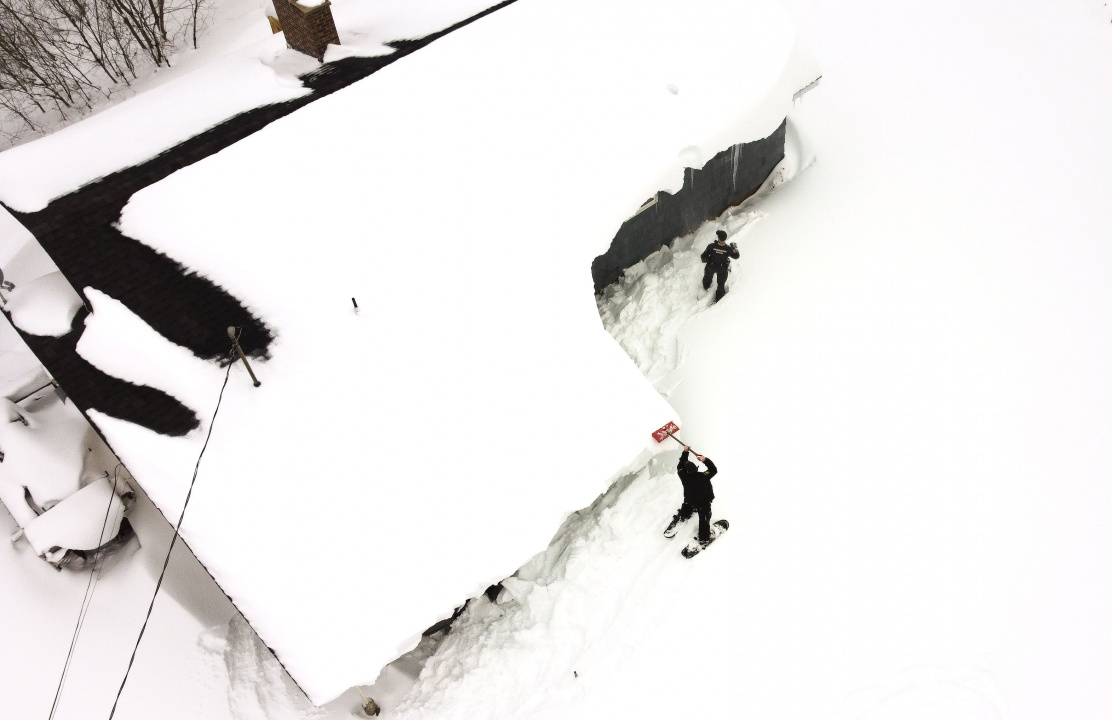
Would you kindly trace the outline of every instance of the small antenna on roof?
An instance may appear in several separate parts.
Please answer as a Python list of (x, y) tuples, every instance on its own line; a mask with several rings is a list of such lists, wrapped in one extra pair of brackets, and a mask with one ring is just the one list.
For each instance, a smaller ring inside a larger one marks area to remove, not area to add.
[(240, 333), (240, 329), (230, 325), (227, 329), (228, 336), (233, 342), (235, 350), (245, 366), (253, 382), (255, 387), (259, 387), (261, 383), (254, 374), (245, 354), (242, 349), (238, 341)]

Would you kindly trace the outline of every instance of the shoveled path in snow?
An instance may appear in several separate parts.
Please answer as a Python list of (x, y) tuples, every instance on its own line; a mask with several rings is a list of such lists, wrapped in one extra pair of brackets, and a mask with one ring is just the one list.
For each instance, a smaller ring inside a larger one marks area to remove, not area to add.
[[(685, 357), (680, 336), (684, 325), (698, 313), (713, 307), (714, 286), (709, 293), (700, 288), (705, 265), (699, 260), (702, 251), (715, 240), (715, 231), (720, 228), (727, 231), (730, 242), (740, 242), (748, 231), (764, 215), (758, 210), (735, 209), (727, 212), (720, 218), (705, 224), (695, 232), (675, 240), (627, 270), (621, 279), (605, 288), (598, 299), (599, 312), (604, 325), (639, 368), (661, 393), (667, 396), (670, 386), (669, 376)], [(736, 284), (740, 263), (734, 261), (728, 288)]]
[[(122, 234), (116, 226), (122, 209), (134, 193), (224, 149), (298, 109), (362, 79), (446, 35), (514, 2), (509, 0), (436, 33), (417, 39), (389, 43), (397, 51), (385, 56), (344, 58), (299, 78), (312, 92), (305, 97), (248, 111), (187, 140), (144, 163), (118, 171), (54, 201), (43, 210), (31, 213), (8, 211), (30, 231), (79, 292), (90, 286), (125, 304), (161, 335), (205, 359), (220, 360), (230, 349), (225, 330), (229, 325), (245, 328), (240, 343), (249, 355), (264, 357), (274, 337), (264, 318), (257, 318), (239, 300), (215, 284), (172, 259)], [(109, 376), (78, 355), (75, 348), (83, 327), (84, 315), (76, 317), (72, 332), (60, 338), (24, 335), (25, 341), (83, 411), (95, 409), (169, 435), (183, 435), (200, 425), (195, 413), (171, 396), (151, 388), (141, 388)], [(296, 269), (291, 262), (289, 283), (294, 284)]]

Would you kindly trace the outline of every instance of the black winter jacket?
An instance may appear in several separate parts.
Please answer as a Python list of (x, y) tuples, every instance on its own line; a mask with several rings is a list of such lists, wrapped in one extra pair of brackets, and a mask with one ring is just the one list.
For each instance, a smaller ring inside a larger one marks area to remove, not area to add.
[(720, 245), (716, 242), (712, 242), (706, 248), (700, 256), (703, 262), (712, 267), (721, 268), (728, 268), (730, 263), (730, 258), (739, 259), (740, 255), (735, 243), (728, 246), (724, 243)]
[(717, 473), (717, 469), (711, 458), (704, 458), (704, 462), (707, 467), (707, 471), (689, 470), (688, 465), (695, 465), (688, 460), (689, 454), (685, 449), (680, 457), (677, 470), (684, 490), (684, 503), (698, 505), (710, 502), (715, 498), (710, 480)]

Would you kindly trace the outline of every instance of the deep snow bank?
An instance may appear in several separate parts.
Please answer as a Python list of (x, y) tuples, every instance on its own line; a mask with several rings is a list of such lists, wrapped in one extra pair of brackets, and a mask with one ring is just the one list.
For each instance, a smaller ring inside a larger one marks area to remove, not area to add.
[[(782, 12), (772, 3), (600, 3), (519, 2), (135, 195), (120, 221), (124, 231), (227, 287), (278, 334), (256, 390), (235, 366), (182, 531), (187, 541), (310, 697), (320, 703), (377, 674), (378, 668), (415, 643), (417, 633), (544, 546), (569, 509), (581, 507), (613, 478), (657, 448), (648, 434), (675, 415), (601, 326), (593, 300), (589, 264), (647, 195), (679, 186), (684, 168), (738, 142), (764, 136), (781, 122), (796, 91), (818, 74)], [(106, 372), (162, 388), (199, 412), (205, 426), (187, 439), (172, 439), (99, 415), (94, 418), (152, 498), (171, 519), (178, 515), (225, 373), (164, 341), (110, 296), (93, 293), (94, 308), (78, 352)]]
[[(682, 487), (674, 472), (676, 451), (653, 459), (647, 467), (619, 479), (590, 505), (570, 515), (557, 532), (549, 547), (529, 560), (501, 585), (498, 593), (482, 593), (469, 600), (447, 632), (441, 630), (422, 638), (418, 647), (384, 668), (374, 684), (361, 690), (376, 701), (388, 718), (525, 718), (542, 709), (558, 710), (602, 682), (636, 649), (638, 638), (672, 612), (672, 598), (696, 565), (682, 558), (678, 551), (695, 532), (696, 521), (683, 525), (676, 539), (666, 540), (660, 533), (682, 499)], [(353, 690), (322, 708), (312, 708), (244, 621), (237, 616), (228, 625), (205, 634), (201, 644), (220, 653), (228, 676), (230, 706), (236, 720), (261, 720), (347, 717), (351, 711), (359, 715), (359, 696)]]

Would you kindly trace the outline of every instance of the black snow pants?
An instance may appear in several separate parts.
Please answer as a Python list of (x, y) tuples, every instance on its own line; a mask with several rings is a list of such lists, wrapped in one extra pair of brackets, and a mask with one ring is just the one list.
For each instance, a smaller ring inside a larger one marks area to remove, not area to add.
[(676, 517), (682, 522), (690, 519), (696, 511), (699, 517), (698, 537), (699, 541), (706, 541), (710, 539), (711, 502), (709, 500), (705, 502), (695, 504), (684, 502), (676, 513)]
[(717, 288), (715, 298), (716, 302), (722, 298), (726, 293), (726, 283), (729, 272), (729, 266), (717, 266), (707, 263), (705, 267), (702, 285), (705, 290), (709, 290), (713, 276), (717, 273)]

